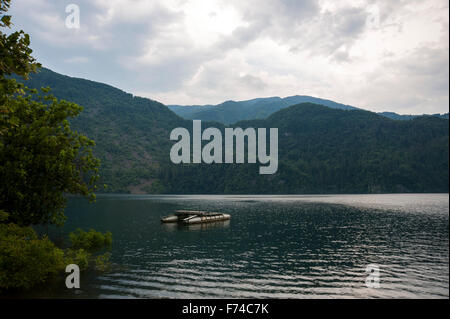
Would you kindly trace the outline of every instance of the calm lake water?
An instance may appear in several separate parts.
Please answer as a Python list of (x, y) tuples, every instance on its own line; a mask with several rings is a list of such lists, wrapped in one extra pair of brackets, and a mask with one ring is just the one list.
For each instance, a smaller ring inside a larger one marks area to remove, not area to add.
[[(39, 297), (126, 298), (449, 298), (449, 194), (402, 194), (398, 195), (267, 196), (177, 196), (101, 195), (93, 205), (80, 198), (70, 198), (66, 213), (68, 220), (61, 232), (67, 233), (79, 227), (86, 229), (92, 228), (113, 233), (112, 260), (118, 266), (115, 270), (99, 277), (82, 275), (81, 288), (76, 291), (52, 287), (37, 293)], [(176, 209), (188, 209), (216, 211), (232, 214), (231, 221), (189, 226), (159, 223), (161, 217), (172, 213)], [(380, 270), (380, 289), (366, 287), (366, 266), (370, 264), (377, 264)]]

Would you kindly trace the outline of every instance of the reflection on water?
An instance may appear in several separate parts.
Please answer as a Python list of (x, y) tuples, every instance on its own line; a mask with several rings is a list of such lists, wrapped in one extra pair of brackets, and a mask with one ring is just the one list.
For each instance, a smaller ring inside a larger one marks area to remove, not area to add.
[[(70, 231), (78, 227), (112, 231), (114, 240), (112, 250), (113, 261), (123, 268), (97, 278), (85, 278), (78, 294), (63, 288), (39, 293), (39, 296), (133, 298), (341, 298), (412, 298), (417, 297), (448, 298), (449, 280), (449, 218), (448, 195), (422, 195), (295, 196), (100, 196), (93, 206), (82, 199), (72, 198), (67, 211), (68, 219), (64, 231)], [(179, 224), (160, 224), (160, 217), (171, 214), (176, 209), (217, 211), (231, 214), (231, 221), (184, 226)], [(380, 266), (380, 289), (365, 287), (366, 267), (369, 263)]]
[(222, 221), (216, 221), (204, 223), (194, 224), (185, 224), (187, 225), (180, 223), (162, 223), (162, 229), (163, 229), (170, 232), (177, 231), (203, 231), (212, 230), (220, 228), (226, 228), (230, 226), (230, 220), (226, 220)]

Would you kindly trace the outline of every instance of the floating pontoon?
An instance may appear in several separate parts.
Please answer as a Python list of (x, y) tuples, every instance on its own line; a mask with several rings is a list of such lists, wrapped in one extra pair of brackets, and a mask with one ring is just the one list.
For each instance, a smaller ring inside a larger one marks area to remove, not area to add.
[(193, 224), (220, 221), (228, 220), (232, 217), (228, 214), (226, 214), (215, 212), (198, 211), (184, 210), (176, 210), (174, 215), (172, 215), (162, 218), (161, 221), (163, 223), (175, 223), (180, 222), (186, 224)]

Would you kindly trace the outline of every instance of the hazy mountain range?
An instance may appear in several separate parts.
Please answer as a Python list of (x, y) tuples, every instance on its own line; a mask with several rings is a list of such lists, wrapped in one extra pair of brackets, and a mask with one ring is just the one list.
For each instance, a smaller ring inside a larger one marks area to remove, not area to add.
[[(448, 167), (449, 121), (435, 116), (423, 116), (404, 121), (394, 120), (378, 114), (329, 101), (302, 96), (261, 99), (238, 102), (229, 101), (217, 106), (182, 107), (176, 106), (168, 107), (156, 101), (138, 97), (102, 83), (65, 76), (44, 68), (38, 74), (32, 74), (27, 86), (37, 88), (50, 85), (54, 96), (81, 104), (85, 108), (80, 116), (70, 121), (72, 127), (96, 141), (94, 152), (101, 160), (101, 183), (109, 185), (105, 192), (140, 193), (230, 193), (249, 194), (265, 193), (369, 193), (392, 192), (448, 192)], [(190, 164), (174, 165), (169, 158), (169, 152), (174, 142), (169, 140), (170, 131), (178, 126), (192, 130), (192, 121), (183, 118), (174, 113), (170, 109), (188, 118), (192, 116), (198, 118), (198, 113), (188, 113), (201, 108), (203, 129), (211, 125), (224, 131), (225, 125), (216, 122), (230, 123), (245, 119), (232, 125), (234, 127), (277, 127), (279, 131), (279, 165), (277, 173), (272, 175), (258, 175), (259, 164), (212, 165), (204, 164)]]
[[(277, 97), (259, 98), (243, 101), (227, 101), (217, 105), (189, 105), (185, 106), (179, 105), (168, 105), (169, 109), (186, 119), (198, 119), (208, 121), (214, 121), (226, 124), (231, 124), (241, 120), (262, 119), (266, 118), (270, 115), (282, 109), (292, 105), (303, 103), (311, 103), (323, 105), (333, 109), (350, 110), (354, 110), (361, 109), (353, 106), (338, 103), (333, 101), (309, 96), (298, 95), (283, 98)], [(402, 115), (392, 112), (379, 112), (380, 115), (397, 120), (409, 120), (422, 115)], [(449, 113), (444, 114), (433, 114), (433, 116), (440, 117), (448, 119)]]

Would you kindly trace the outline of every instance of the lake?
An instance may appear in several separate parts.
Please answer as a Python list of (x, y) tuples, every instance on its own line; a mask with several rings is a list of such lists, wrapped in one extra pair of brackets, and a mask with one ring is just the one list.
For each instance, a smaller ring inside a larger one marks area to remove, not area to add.
[[(82, 275), (80, 289), (75, 291), (60, 287), (40, 290), (36, 297), (115, 298), (449, 298), (449, 194), (397, 194), (392, 195), (347, 195), (281, 196), (225, 195), (221, 196), (181, 195), (153, 196), (147, 195), (99, 195), (96, 202), (92, 204), (81, 198), (70, 198), (66, 212), (67, 222), (60, 232), (66, 233), (79, 227), (85, 229), (108, 230), (113, 233), (112, 260), (116, 269), (102, 276)], [(217, 211), (231, 214), (231, 221), (188, 226), (160, 223), (160, 218), (177, 209)], [(371, 264), (379, 267), (379, 288), (366, 287), (366, 267)]]

